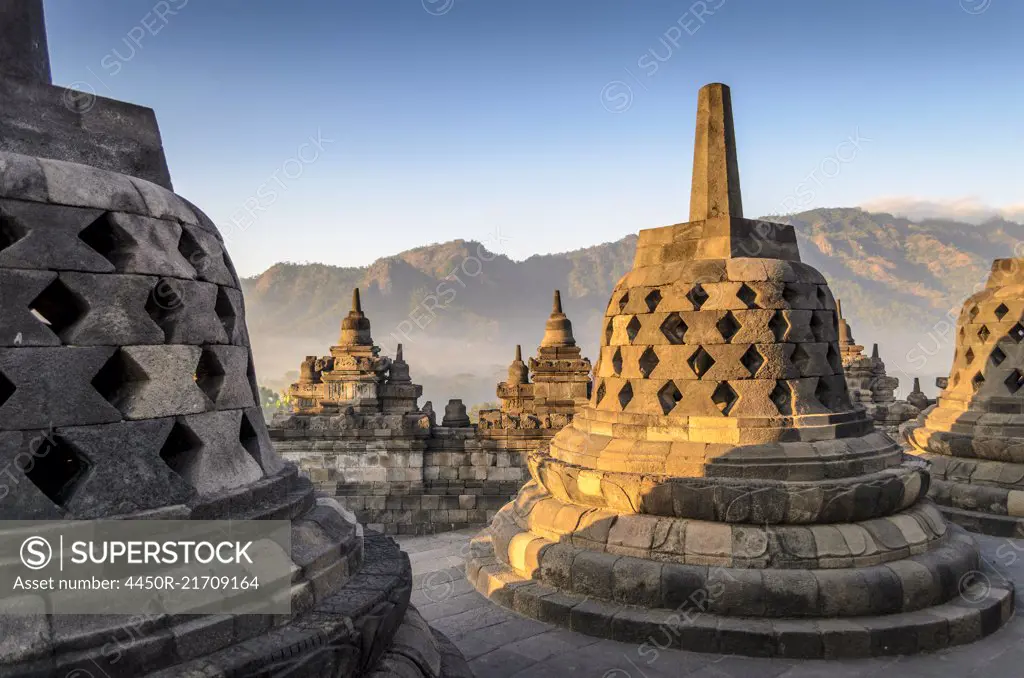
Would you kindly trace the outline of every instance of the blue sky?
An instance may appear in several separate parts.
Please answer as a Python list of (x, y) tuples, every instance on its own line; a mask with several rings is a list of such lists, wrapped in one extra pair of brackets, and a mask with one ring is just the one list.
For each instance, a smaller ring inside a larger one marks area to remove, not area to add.
[(825, 206), (907, 206), (906, 210), (1022, 214), (1020, 148), (1024, 147), (1023, 3), (1009, 0), (860, 0), (856, 2), (717, 0), (670, 2), (659, 0), (163, 0), (45, 0), (55, 82), (156, 109), (176, 190), (205, 209), (220, 226), (241, 274), (256, 274), (278, 261), (315, 261), (356, 266), (410, 247), (457, 238), (476, 239), (514, 258), (583, 247), (686, 219), (696, 91), (705, 82), (726, 82), (732, 89), (745, 210), (748, 217)]

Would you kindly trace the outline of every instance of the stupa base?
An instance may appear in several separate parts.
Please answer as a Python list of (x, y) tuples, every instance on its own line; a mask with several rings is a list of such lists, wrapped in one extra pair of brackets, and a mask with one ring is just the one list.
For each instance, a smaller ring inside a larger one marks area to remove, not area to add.
[(1000, 537), (1024, 538), (1024, 491), (1021, 480), (1024, 475), (1024, 464), (986, 459), (954, 457), (915, 451), (917, 458), (929, 461), (931, 480), (928, 496), (948, 520), (972, 532)]
[(990, 513), (940, 504), (936, 504), (939, 510), (947, 520), (971, 532), (998, 537), (1024, 539), (1024, 518)]
[(589, 635), (630, 643), (645, 643), (653, 648), (788, 658), (852, 658), (919, 653), (972, 642), (997, 631), (1014, 613), (1014, 586), (995, 577), (981, 576), (963, 588), (963, 593), (948, 602), (911, 612), (843, 618), (776, 618), (725, 616), (704, 611), (696, 604), (675, 609), (651, 608), (623, 604), (561, 590), (536, 580), (524, 578), (496, 557), (488, 530), (474, 540), (466, 568), (467, 579), (484, 597), (527, 617)]

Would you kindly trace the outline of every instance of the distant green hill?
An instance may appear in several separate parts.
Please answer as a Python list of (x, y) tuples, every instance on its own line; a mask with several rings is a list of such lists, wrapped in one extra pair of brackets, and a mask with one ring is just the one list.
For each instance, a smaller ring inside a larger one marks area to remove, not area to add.
[[(352, 286), (360, 286), (364, 309), (372, 320), (375, 340), (389, 351), (401, 340), (415, 377), (426, 385), (427, 397), (439, 402), (458, 396), (469, 404), (494, 399), (494, 383), (502, 377), (516, 342), (531, 354), (542, 335), (553, 289), (561, 289), (565, 308), (585, 353), (595, 358), (599, 323), (614, 284), (631, 267), (637, 238), (632, 233), (621, 240), (560, 254), (537, 255), (518, 262), (488, 251), (481, 243), (460, 240), (420, 247), (378, 260), (366, 267), (346, 268), (314, 264), (277, 264), (261, 274), (243, 281), (249, 326), (261, 380), (276, 387), (285, 383), (285, 372), (295, 370), (304, 355), (323, 354), (336, 338), (340, 321), (349, 310)], [(802, 258), (826, 275), (860, 343), (880, 342), (883, 358), (895, 376), (922, 375), (925, 387), (948, 370), (953, 334), (947, 330), (948, 315), (985, 280), (993, 258), (1011, 256), (1024, 237), (1024, 225), (996, 219), (978, 226), (947, 220), (912, 221), (856, 208), (817, 209), (776, 219), (795, 225)]]

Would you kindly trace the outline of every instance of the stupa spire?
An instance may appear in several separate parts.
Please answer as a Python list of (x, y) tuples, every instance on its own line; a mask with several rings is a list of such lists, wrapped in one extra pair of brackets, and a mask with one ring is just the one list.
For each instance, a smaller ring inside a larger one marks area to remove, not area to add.
[(729, 87), (720, 83), (712, 83), (700, 88), (698, 95), (697, 115), (690, 203), (690, 221), (700, 221), (715, 217), (743, 217), (730, 91)]
[(518, 362), (522, 362), (522, 358), (521, 345), (517, 344), (515, 348), (515, 356), (514, 360)]
[(339, 346), (372, 346), (371, 327), (369, 320), (362, 311), (359, 287), (353, 289), (352, 296), (352, 311), (342, 320)]
[(563, 312), (559, 290), (555, 290), (553, 300), (553, 310), (546, 324), (545, 333), (540, 345), (541, 348), (552, 347), (572, 347), (576, 345), (572, 330), (572, 324)]
[(52, 84), (42, 0), (0, 0), (0, 76), (8, 76), (44, 84)]

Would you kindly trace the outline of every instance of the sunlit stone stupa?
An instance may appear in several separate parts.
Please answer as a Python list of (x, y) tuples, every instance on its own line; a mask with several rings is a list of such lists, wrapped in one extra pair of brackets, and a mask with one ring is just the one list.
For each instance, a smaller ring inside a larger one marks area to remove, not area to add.
[(995, 259), (985, 288), (965, 301), (958, 322), (953, 366), (935, 407), (925, 411), (905, 433), (911, 452), (929, 461), (933, 480), (930, 495), (951, 520), (973, 531), (1018, 538), (1024, 537), (1024, 258)]
[(904, 461), (900, 448), (851, 403), (840, 356), (836, 304), (823, 276), (801, 261), (792, 226), (743, 219), (729, 88), (712, 83), (699, 91), (689, 222), (640, 232), (633, 269), (617, 283), (607, 308), (592, 399), (549, 445), (529, 457), (532, 479), (474, 542), (466, 577), (481, 593), (523, 614), (596, 636), (704, 651), (794, 657), (835, 657), (911, 653), (971, 641), (995, 630), (1011, 614), (1013, 591), (972, 581), (980, 560), (972, 537), (946, 521), (926, 498), (928, 475), (920, 463)]

